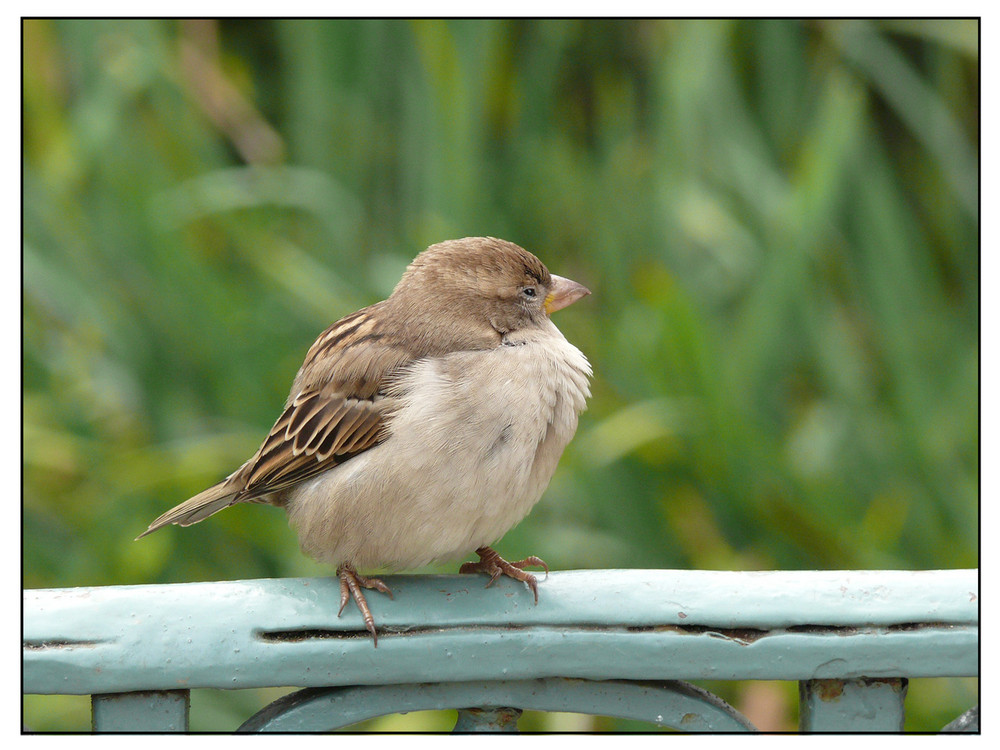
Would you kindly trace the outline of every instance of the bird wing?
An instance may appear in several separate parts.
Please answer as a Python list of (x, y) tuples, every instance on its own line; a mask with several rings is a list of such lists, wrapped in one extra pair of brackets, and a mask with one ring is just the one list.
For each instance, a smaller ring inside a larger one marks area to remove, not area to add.
[(343, 393), (326, 393), (323, 388), (301, 391), (287, 407), (272, 428), (260, 449), (242, 473), (240, 480), (246, 484), (236, 497), (236, 501), (253, 499), (288, 488), (331, 468), (379, 443), (385, 436), (386, 417), (391, 410), (393, 400), (382, 397), (359, 399)]
[(387, 420), (396, 407), (397, 399), (385, 394), (386, 383), (423, 354), (401, 346), (382, 333), (378, 311), (379, 304), (342, 318), (323, 332), (310, 349), (296, 378), (285, 408), (254, 457), (232, 477), (230, 483), (239, 489), (233, 501), (251, 501), (293, 486), (327, 470), (376, 445), (387, 437)]
[(310, 349), (297, 375), (283, 412), (254, 456), (227, 478), (168, 511), (152, 522), (141, 537), (169, 524), (190, 525), (238, 502), (282, 502), (282, 498), (271, 496), (323, 472), (376, 445), (387, 437), (387, 421), (398, 403), (396, 397), (385, 395), (384, 389), (389, 379), (426, 354), (381, 333), (377, 309), (381, 303), (341, 319), (324, 331)]

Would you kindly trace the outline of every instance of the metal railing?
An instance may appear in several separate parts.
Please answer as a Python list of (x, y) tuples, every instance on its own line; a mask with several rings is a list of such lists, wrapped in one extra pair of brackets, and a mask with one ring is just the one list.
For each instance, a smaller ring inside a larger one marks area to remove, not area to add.
[[(566, 711), (637, 719), (683, 731), (754, 731), (750, 722), (721, 699), (683, 680), (792, 680), (800, 682), (800, 728), (804, 731), (902, 731), (908, 677), (978, 676), (978, 570), (733, 572), (654, 570), (581, 570), (552, 573), (539, 587), (538, 605), (523, 585), (504, 579), (488, 590), (480, 576), (389, 576), (395, 600), (373, 594), (367, 597), (380, 632), (376, 649), (354, 606), (338, 618), (339, 586), (335, 578), (284, 579), (162, 585), (33, 590), (24, 591), (23, 693), (92, 695), (94, 731), (187, 731), (190, 688), (304, 687), (264, 708), (238, 728), (247, 731), (323, 731), (392, 713), (443, 708), (459, 709), (456, 731), (515, 731), (521, 710)], [(978, 731), (978, 714), (976, 708), (949, 724), (948, 730)]]

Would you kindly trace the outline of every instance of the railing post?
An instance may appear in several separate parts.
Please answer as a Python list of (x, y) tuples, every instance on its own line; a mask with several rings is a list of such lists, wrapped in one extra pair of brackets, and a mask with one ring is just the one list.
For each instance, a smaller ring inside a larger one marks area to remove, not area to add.
[(514, 733), (518, 731), (517, 722), (522, 713), (521, 709), (497, 707), (498, 708), (470, 708), (458, 710), (458, 718), (453, 731), (457, 733), (466, 732), (472, 733), (487, 732), (495, 732)]
[(94, 732), (186, 732), (188, 728), (190, 694), (188, 690), (174, 690), (103, 694), (92, 695), (92, 727)]
[(860, 678), (856, 679), (821, 679), (800, 681), (800, 729), (805, 732), (902, 732), (904, 724), (904, 702), (909, 681), (904, 678)]

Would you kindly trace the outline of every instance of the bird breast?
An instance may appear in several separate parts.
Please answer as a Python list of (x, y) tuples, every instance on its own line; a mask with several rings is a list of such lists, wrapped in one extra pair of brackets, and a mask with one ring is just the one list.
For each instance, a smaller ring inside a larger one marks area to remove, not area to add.
[(589, 394), (590, 366), (583, 354), (566, 340), (550, 321), (541, 328), (508, 336), (500, 347), (485, 351), (461, 352), (420, 360), (399, 377), (390, 390), (399, 403), (390, 421), (386, 441), (296, 488), (290, 494), (287, 511), (306, 553), (331, 564), (349, 563), (361, 568), (409, 569), (442, 559), (453, 559), (496, 541), (531, 510), (548, 484), (564, 448), (573, 435)]

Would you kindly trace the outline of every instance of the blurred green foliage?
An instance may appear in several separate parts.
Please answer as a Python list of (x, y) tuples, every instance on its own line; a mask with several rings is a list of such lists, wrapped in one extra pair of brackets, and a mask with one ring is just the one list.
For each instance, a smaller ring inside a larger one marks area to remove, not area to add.
[[(979, 82), (977, 21), (605, 20), (370, 20), (290, 21), (30, 20), (23, 23), (23, 581), (26, 588), (329, 574), (302, 556), (280, 510), (239, 506), (187, 530), (171, 528), (133, 544), (151, 518), (229, 473), (254, 450), (277, 414), (306, 348), (328, 323), (389, 293), (409, 259), (433, 241), (482, 233), (514, 240), (595, 292), (556, 321), (595, 365), (594, 397), (543, 503), (498, 545), (502, 554), (540, 554), (555, 568), (936, 568), (977, 566), (979, 442)], [(909, 729), (936, 729), (974, 702), (975, 681), (936, 681), (932, 689), (911, 691)], [(41, 697), (26, 703), (26, 721), (36, 729), (88, 728), (85, 701)], [(194, 702), (193, 728), (235, 727), (257, 703), (234, 694)], [(778, 689), (778, 726), (794, 727), (794, 685)], [(535, 728), (621, 726), (540, 716), (524, 720)], [(448, 728), (433, 713), (410, 727)], [(740, 686), (719, 690), (740, 705)], [(398, 716), (372, 728), (401, 728)]]

